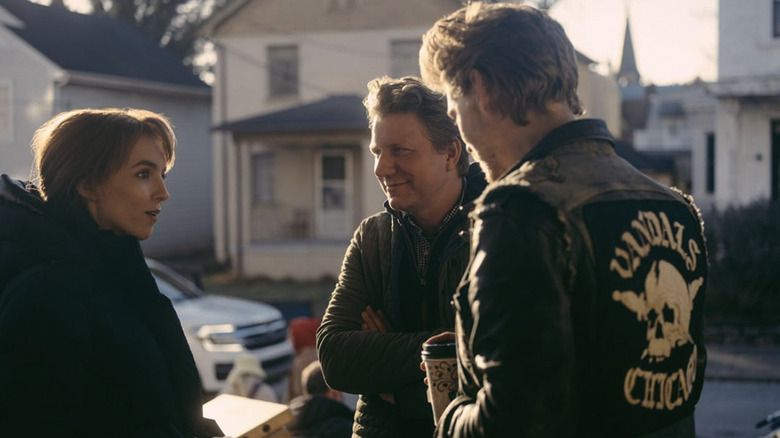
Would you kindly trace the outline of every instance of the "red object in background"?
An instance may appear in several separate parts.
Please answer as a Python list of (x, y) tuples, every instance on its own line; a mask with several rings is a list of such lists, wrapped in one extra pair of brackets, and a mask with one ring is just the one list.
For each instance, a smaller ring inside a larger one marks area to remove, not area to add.
[(316, 332), (321, 322), (320, 318), (308, 317), (297, 317), (290, 320), (289, 324), (290, 330), (290, 336), (295, 352), (298, 353), (304, 348), (309, 347), (315, 347), (316, 343)]

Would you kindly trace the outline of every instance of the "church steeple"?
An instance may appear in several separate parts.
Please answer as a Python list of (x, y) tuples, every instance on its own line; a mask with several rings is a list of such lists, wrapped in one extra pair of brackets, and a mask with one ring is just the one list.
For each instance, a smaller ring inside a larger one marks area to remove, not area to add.
[(620, 85), (625, 86), (629, 84), (638, 84), (640, 77), (636, 63), (628, 16), (626, 18), (626, 24), (623, 49), (622, 54), (620, 69), (617, 76)]

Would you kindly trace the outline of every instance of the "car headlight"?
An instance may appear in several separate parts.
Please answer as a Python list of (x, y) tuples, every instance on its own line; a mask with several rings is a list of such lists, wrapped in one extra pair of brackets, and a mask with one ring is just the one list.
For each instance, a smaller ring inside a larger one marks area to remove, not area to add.
[(240, 352), (244, 350), (242, 338), (237, 335), (235, 326), (231, 324), (221, 324), (217, 325), (205, 325), (200, 327), (197, 331), (197, 336), (204, 348), (208, 351), (235, 352)]

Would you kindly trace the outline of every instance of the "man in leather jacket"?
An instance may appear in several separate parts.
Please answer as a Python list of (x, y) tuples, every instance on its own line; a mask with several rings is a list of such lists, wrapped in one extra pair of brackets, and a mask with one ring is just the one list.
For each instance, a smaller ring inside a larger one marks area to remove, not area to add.
[(369, 83), (369, 93), (365, 101), (372, 135), (369, 148), (375, 159), (374, 172), (386, 196), (385, 211), (366, 218), (357, 229), (346, 253), (338, 281), (317, 334), (317, 346), (322, 369), (328, 385), (335, 389), (360, 395), (356, 409), (353, 436), (378, 438), (431, 437), (434, 429), (431, 407), (427, 402), (424, 375), (419, 366), (422, 343), (432, 335), (455, 328), (451, 299), (468, 262), (468, 219), (461, 207), (473, 201), (485, 186), (484, 176), (477, 165), (470, 166), (457, 127), (447, 115), (445, 97), (425, 87), (418, 78), (391, 79), (384, 76)]
[(574, 50), (560, 25), (544, 13), (527, 6), (473, 3), (438, 21), (424, 36), (420, 59), (425, 82), (447, 93), (449, 114), (456, 120), (472, 155), (479, 161), (492, 183), (474, 204), (470, 266), (455, 296), (460, 392), (444, 413), (436, 431), (438, 437), (514, 436), (555, 437), (694, 437), (693, 410), (701, 392), (706, 358), (702, 338), (702, 317), (707, 275), (707, 260), (700, 216), (690, 197), (652, 181), (615, 154), (613, 139), (602, 120), (576, 118), (583, 112), (576, 94), (578, 76)]

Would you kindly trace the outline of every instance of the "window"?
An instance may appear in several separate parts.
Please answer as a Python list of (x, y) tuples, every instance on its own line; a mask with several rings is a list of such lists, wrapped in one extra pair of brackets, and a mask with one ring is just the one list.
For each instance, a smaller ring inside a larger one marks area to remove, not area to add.
[(13, 123), (12, 112), (12, 106), (11, 85), (10, 81), (4, 81), (0, 80), (0, 140), (12, 140), (12, 127)]
[(420, 76), (418, 57), (421, 46), (421, 39), (413, 40), (399, 40), (391, 42), (391, 75), (396, 78), (409, 75)]
[(352, 147), (344, 145), (344, 149), (329, 148), (318, 151), (315, 160), (315, 202), (317, 207), (315, 213), (316, 236), (320, 238), (344, 238), (350, 236), (353, 229), (353, 207), (352, 188), (354, 183), (352, 177)]
[(776, 38), (780, 38), (780, 0), (773, 0), (773, 36)]
[(714, 133), (707, 133), (706, 138), (706, 193), (711, 194), (715, 192), (715, 137)]
[(275, 159), (273, 153), (263, 153), (261, 154), (256, 154), (252, 156), (252, 197), (255, 204), (271, 203), (274, 201)]
[(299, 67), (298, 50), (297, 46), (273, 46), (268, 48), (269, 84), (269, 96), (275, 97), (286, 96), (296, 96), (298, 93), (299, 82), (298, 73)]
[(670, 137), (676, 137), (679, 133), (679, 124), (677, 119), (675, 118), (669, 118), (666, 123), (667, 132)]
[(343, 156), (323, 156), (322, 163), (322, 183), (323, 187), (322, 198), (322, 210), (342, 210), (346, 208), (346, 187), (343, 185), (346, 178), (346, 158)]

